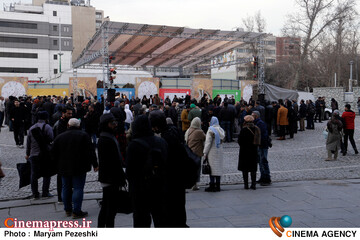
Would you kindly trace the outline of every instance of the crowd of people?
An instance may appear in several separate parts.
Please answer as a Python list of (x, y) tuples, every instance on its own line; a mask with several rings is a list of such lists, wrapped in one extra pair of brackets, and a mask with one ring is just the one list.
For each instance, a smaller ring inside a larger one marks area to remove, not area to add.
[[(0, 98), (0, 123), (5, 122), (13, 132), (16, 145), (20, 148), (24, 148), (24, 135), (27, 135), (26, 148), (26, 158), (31, 164), (31, 182), (32, 198), (39, 199), (38, 178), (43, 176), (42, 197), (53, 197), (49, 190), (52, 175), (57, 174), (57, 196), (59, 202), (63, 202), (66, 215), (81, 218), (87, 216), (87, 212), (82, 210), (82, 204), (86, 175), (91, 169), (98, 172), (103, 194), (98, 220), (98, 227), (113, 227), (117, 208), (117, 194), (119, 189), (128, 185), (133, 207), (133, 227), (150, 227), (152, 220), (155, 227), (187, 227), (186, 220), (184, 174), (184, 143), (200, 158), (208, 160), (211, 169), (209, 186), (205, 188), (205, 192), (221, 192), (221, 177), (224, 173), (223, 142), (233, 142), (236, 134), (239, 147), (238, 171), (242, 171), (245, 189), (256, 189), (257, 183), (266, 186), (272, 184), (268, 159), (268, 150), (272, 145), (271, 135), (276, 136), (278, 140), (285, 140), (287, 135), (292, 139), (298, 131), (313, 130), (315, 121), (324, 121), (325, 99), (320, 97), (314, 102), (301, 100), (299, 106), (296, 100), (282, 99), (272, 102), (250, 100), (247, 102), (242, 99), (236, 103), (234, 97), (221, 99), (220, 94), (211, 99), (206, 94), (198, 101), (188, 96), (161, 99), (158, 95), (148, 97), (128, 99), (125, 95), (117, 94), (114, 102), (107, 102), (104, 97), (83, 99), (72, 96), (63, 98), (58, 96), (18, 97)], [(344, 112), (340, 118), (337, 102), (332, 98), (331, 103), (333, 114), (327, 125), (328, 136), (326, 145), (328, 152), (328, 159), (337, 158), (337, 153), (341, 148), (343, 155), (347, 154), (348, 138), (357, 154), (358, 152), (353, 138), (355, 113), (346, 104)], [(256, 173), (259, 166), (260, 178), (256, 181)], [(194, 184), (191, 190), (199, 190), (198, 184)], [(249, 172), (252, 179), (249, 187)], [(200, 167), (197, 173), (200, 181)], [(360, 97), (358, 103), (360, 109)]]

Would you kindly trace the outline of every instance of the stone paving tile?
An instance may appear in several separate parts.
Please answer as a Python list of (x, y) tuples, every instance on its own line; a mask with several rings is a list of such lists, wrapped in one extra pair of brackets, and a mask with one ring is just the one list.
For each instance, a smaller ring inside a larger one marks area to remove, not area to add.
[(304, 211), (308, 213), (321, 220), (336, 220), (340, 218), (343, 219), (351, 218), (357, 216), (354, 214), (349, 212), (342, 208), (321, 209), (320, 209), (314, 208), (315, 209), (307, 210), (309, 209), (304, 209)]
[(209, 208), (210, 206), (203, 201), (201, 200), (195, 200), (191, 201), (187, 201), (186, 204), (186, 208), (190, 210), (194, 209)]
[[(319, 209), (338, 208), (342, 208), (344, 205), (344, 199), (340, 199), (326, 199), (307, 201), (306, 199), (306, 203), (307, 202), (313, 206), (315, 208)], [(356, 207), (356, 204), (349, 202), (348, 201), (345, 205), (350, 207), (351, 206)]]
[(286, 212), (290, 210), (301, 210), (306, 209), (312, 211), (310, 210), (315, 208), (310, 204), (304, 201), (300, 201), (286, 202), (286, 203), (279, 201), (275, 202), (271, 202), (270, 205), (280, 210), (281, 211)]
[(186, 223), (192, 228), (230, 228), (235, 226), (225, 219), (221, 218), (203, 218), (201, 219), (191, 220)]
[(356, 227), (354, 224), (350, 223), (343, 219), (338, 219), (336, 220), (321, 220), (314, 222), (305, 222), (304, 224), (311, 228), (351, 228)]
[(29, 207), (23, 207), (11, 208), (10, 211), (10, 216), (18, 218), (19, 220), (24, 219), (24, 215), (26, 218), (26, 220), (47, 220), (50, 214), (56, 213), (55, 207), (54, 204), (46, 204), (42, 205), (33, 205)]
[(229, 222), (236, 227), (256, 227), (262, 225), (264, 225), (268, 223), (269, 219), (266, 215), (262, 214), (248, 214), (250, 215), (235, 216), (231, 216), (225, 217)]
[(217, 217), (230, 216), (238, 215), (239, 213), (233, 209), (229, 207), (217, 207), (215, 208), (197, 209), (193, 209), (192, 211), (198, 216), (201, 218), (213, 217)]

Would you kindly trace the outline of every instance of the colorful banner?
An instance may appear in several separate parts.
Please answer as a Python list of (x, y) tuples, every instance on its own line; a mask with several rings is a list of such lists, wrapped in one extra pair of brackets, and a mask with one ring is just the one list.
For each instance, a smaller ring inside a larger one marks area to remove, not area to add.
[(141, 100), (145, 94), (148, 99), (150, 96), (150, 95), (154, 96), (154, 95), (159, 93), (160, 78), (143, 78), (139, 77), (141, 78), (136, 78), (135, 92), (135, 96), (139, 97)]
[(184, 97), (184, 99), (186, 95), (190, 95), (191, 93), (191, 89), (159, 89), (159, 96), (163, 99), (165, 99), (168, 95), (172, 101), (175, 95), (179, 98)]
[[(130, 99), (134, 96), (135, 98), (135, 89), (133, 88), (114, 88), (115, 90), (115, 92), (120, 92), (120, 94), (122, 94), (126, 95), (128, 99)], [(104, 89), (102, 88), (98, 88), (97, 91), (97, 95), (99, 100), (101, 101), (100, 95), (101, 96), (103, 93), (104, 95), (104, 97), (106, 100), (107, 94), (107, 92), (105, 92), (105, 95), (104, 93)]]
[(222, 100), (226, 97), (225, 96), (226, 94), (229, 99), (233, 96), (234, 97), (236, 102), (240, 101), (241, 99), (241, 91), (239, 90), (216, 90), (214, 89), (212, 93), (214, 94), (212, 96), (214, 97), (219, 94)]
[(52, 88), (46, 89), (36, 88), (34, 89), (28, 89), (27, 94), (28, 95), (30, 95), (34, 97), (39, 96), (45, 96), (52, 95), (64, 97), (66, 96), (70, 96), (69, 93), (69, 89), (67, 88)]
[[(78, 84), (77, 82), (77, 87), (75, 90), (76, 91), (78, 95), (89, 97), (91, 96), (92, 97), (96, 96), (97, 92), (97, 78), (95, 77), (79, 77), (77, 78)], [(74, 93), (74, 86), (73, 87), (74, 78), (69, 78), (69, 91), (70, 93)]]
[(194, 98), (198, 100), (200, 100), (204, 94), (205, 93), (210, 97), (208, 98), (212, 98), (213, 84), (213, 80), (209, 79), (193, 79), (192, 81), (192, 85), (191, 94), (192, 98)]
[(17, 97), (26, 95), (27, 94), (28, 84), (28, 78), (24, 77), (0, 77), (0, 96), (4, 96), (2, 97), (7, 98), (10, 96), (13, 96)]

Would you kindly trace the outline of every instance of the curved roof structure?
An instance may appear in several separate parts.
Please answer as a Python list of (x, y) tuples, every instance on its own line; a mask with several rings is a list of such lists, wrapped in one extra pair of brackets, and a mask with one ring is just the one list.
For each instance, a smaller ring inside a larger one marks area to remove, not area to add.
[(227, 31), (203, 29), (195, 29), (180, 27), (114, 22), (109, 21), (104, 23), (99, 30), (90, 41), (79, 57), (73, 64), (75, 69), (85, 64), (89, 64), (93, 63), (100, 64), (103, 62), (103, 55), (106, 50), (104, 40), (108, 39), (108, 55), (116, 57), (110, 64), (144, 67), (148, 66), (159, 67), (170, 67), (191, 68), (199, 64), (207, 62), (213, 57), (229, 51), (245, 43), (256, 41), (262, 35), (267, 34), (260, 33), (237, 31)]

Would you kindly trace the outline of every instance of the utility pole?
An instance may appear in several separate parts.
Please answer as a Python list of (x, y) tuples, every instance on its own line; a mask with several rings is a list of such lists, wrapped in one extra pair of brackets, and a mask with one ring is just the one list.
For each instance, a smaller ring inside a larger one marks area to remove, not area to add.
[(59, 58), (59, 73), (63, 72), (62, 71), (61, 66), (61, 56), (63, 55), (62, 50), (62, 40), (61, 42), (62, 34), (61, 23), (61, 19), (59, 16), (59, 54), (58, 52)]
[(351, 61), (349, 62), (350, 66), (350, 71), (349, 86), (349, 92), (352, 92), (353, 91), (352, 87), (353, 83), (352, 75), (353, 65), (354, 61)]

